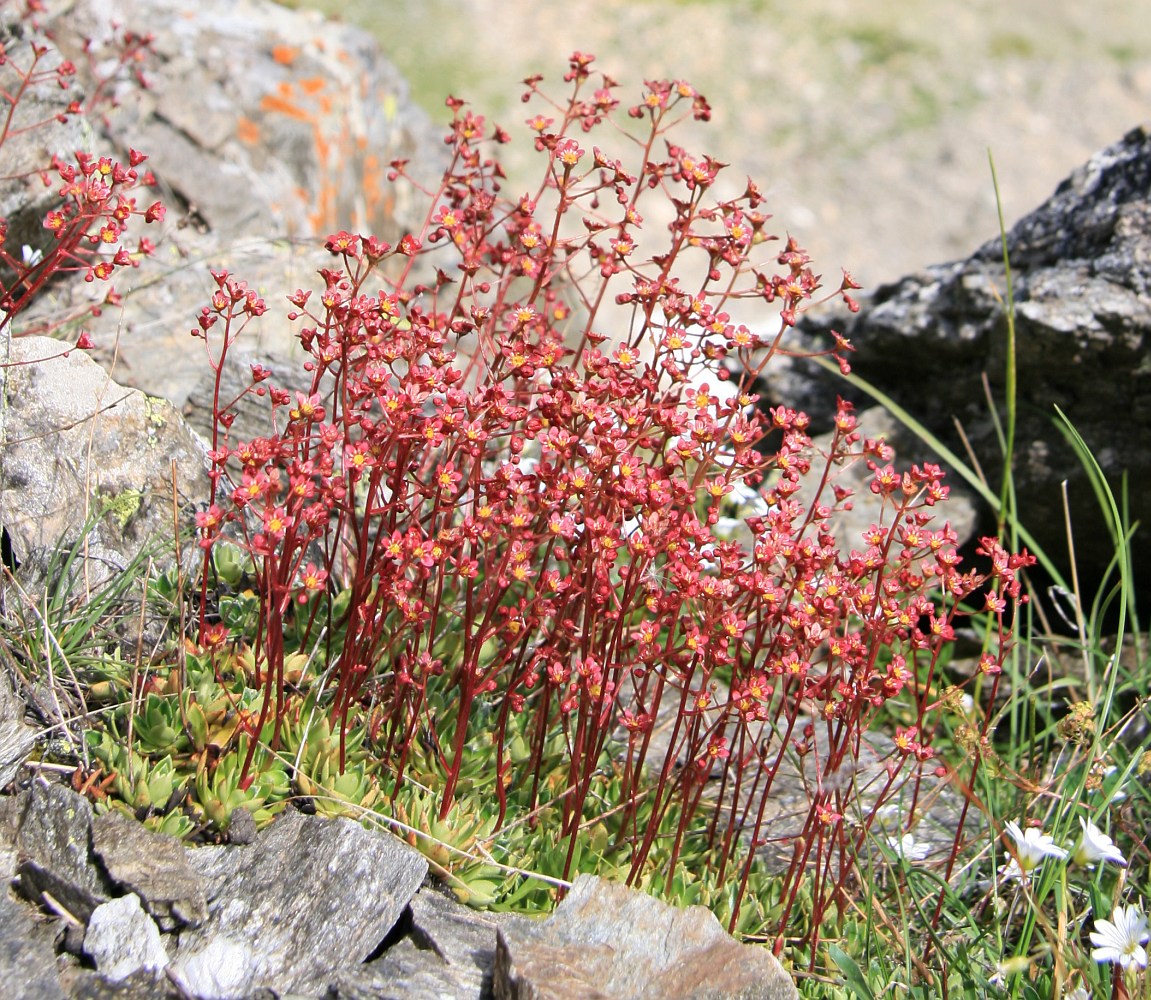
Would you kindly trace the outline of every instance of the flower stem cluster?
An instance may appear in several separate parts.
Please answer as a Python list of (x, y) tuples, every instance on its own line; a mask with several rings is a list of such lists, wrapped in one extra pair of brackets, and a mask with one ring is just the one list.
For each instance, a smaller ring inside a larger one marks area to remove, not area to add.
[[(849, 404), (840, 403), (833, 442), (821, 452), (811, 443), (806, 415), (783, 406), (762, 413), (750, 387), (822, 288), (808, 256), (793, 239), (774, 249), (756, 185), (730, 200), (714, 194), (721, 165), (665, 139), (681, 117), (706, 118), (708, 104), (686, 82), (653, 81), (622, 123), (611, 79), (591, 87), (591, 56), (574, 54), (567, 102), (551, 103), (532, 78), (526, 98), (547, 102), (527, 123), (545, 165), (538, 188), (511, 200), (501, 195), (502, 169), (485, 154), (486, 122), (454, 99), (450, 165), (430, 198), (425, 225), (392, 247), (364, 234), (334, 233), (319, 289), (291, 294), (307, 383), (292, 391), (272, 386), (257, 365), (247, 392), (267, 400), (268, 435), (249, 441), (230, 440), (235, 401), (216, 398), (212, 504), (197, 521), (205, 556), (200, 638), (208, 632), (208, 552), (230, 532), (256, 559), (261, 614), (256, 654), (267, 658), (266, 695), (254, 732), (284, 712), (284, 616), (301, 613), (341, 637), (331, 646), (332, 718), (344, 734), (354, 718), (370, 718), (374, 748), (395, 767), (397, 787), (414, 752), (428, 749), (444, 768), (439, 818), (448, 816), (481, 718), (501, 824), (511, 781), (542, 795), (544, 750), (559, 733), (567, 766), (556, 836), (569, 842), (566, 878), (605, 751), (618, 746), (619, 837), (630, 846), (632, 882), (649, 880), (656, 836), (671, 826), (670, 874), (689, 840), (705, 839), (720, 875), (745, 892), (755, 848), (778, 842), (764, 808), (787, 761), (809, 774), (810, 809), (800, 832), (789, 834), (783, 929), (807, 877), (814, 875), (816, 925), (829, 901), (842, 902), (851, 867), (839, 863), (867, 834), (853, 807), (861, 737), (887, 703), (901, 703), (909, 724), (896, 741), (875, 810), (905, 782), (932, 773), (932, 685), (962, 603), (977, 595), (1000, 625), (991, 669), (1002, 663), (1020, 569), (1029, 562), (985, 539), (990, 572), (962, 570), (953, 529), (932, 519), (947, 492), (933, 464), (896, 473), (886, 444), (863, 438)], [(229, 345), (264, 303), (231, 275), (222, 274), (197, 327), (218, 377)], [(844, 553), (831, 528), (851, 496), (834, 482), (837, 468), (868, 461), (885, 516)], [(730, 497), (751, 495), (756, 503), (739, 539), (725, 532)], [(731, 319), (733, 306), (754, 304), (765, 320), (755, 331)], [(663, 233), (643, 221), (649, 202), (672, 217)], [(635, 165), (616, 158), (608, 142), (633, 148)], [(654, 822), (639, 822), (640, 795), (654, 808)], [(828, 348), (846, 369), (846, 341)], [(857, 287), (846, 274), (832, 297)], [(529, 736), (513, 753), (511, 731)]]

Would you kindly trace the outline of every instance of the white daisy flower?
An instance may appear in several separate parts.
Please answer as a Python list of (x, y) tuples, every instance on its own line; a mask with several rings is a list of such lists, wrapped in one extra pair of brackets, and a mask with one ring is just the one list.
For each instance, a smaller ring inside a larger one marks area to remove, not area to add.
[(1014, 841), (1013, 855), (1008, 863), (1000, 868), (1000, 874), (1006, 881), (1014, 878), (1025, 879), (1047, 857), (1053, 857), (1060, 860), (1067, 858), (1068, 852), (1055, 844), (1052, 837), (1035, 828), (1021, 829), (1017, 821), (1009, 821), (1004, 828)]
[(1147, 964), (1147, 953), (1143, 946), (1151, 934), (1146, 916), (1140, 907), (1133, 905), (1123, 906), (1117, 905), (1113, 911), (1111, 920), (1095, 919), (1095, 929), (1089, 935), (1093, 946), (1092, 958), (1096, 962), (1118, 964), (1124, 968), (1134, 964), (1145, 968)]
[(1126, 866), (1127, 862), (1123, 855), (1110, 836), (1104, 833), (1091, 821), (1080, 816), (1079, 820), (1083, 830), (1083, 836), (1073, 855), (1073, 862), (1080, 866), (1092, 866), (1097, 862), (1105, 862), (1109, 861), (1121, 866)]

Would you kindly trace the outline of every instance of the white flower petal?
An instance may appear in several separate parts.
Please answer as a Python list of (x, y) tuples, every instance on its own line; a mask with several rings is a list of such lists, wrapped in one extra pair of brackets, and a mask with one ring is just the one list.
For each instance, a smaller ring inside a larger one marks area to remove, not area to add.
[(1110, 836), (1102, 832), (1093, 822), (1080, 817), (1080, 823), (1084, 833), (1074, 856), (1075, 863), (1081, 865), (1092, 865), (1097, 862), (1108, 861), (1124, 867), (1127, 863), (1125, 858)]
[(1100, 918), (1095, 921), (1095, 928), (1089, 935), (1093, 946), (1092, 959), (1097, 962), (1117, 964), (1125, 968), (1133, 964), (1143, 967), (1147, 965), (1147, 954), (1143, 945), (1151, 935), (1147, 918), (1140, 907), (1135, 905), (1122, 906), (1118, 904), (1114, 909), (1110, 920)]
[(901, 836), (887, 836), (887, 843), (889, 847), (897, 856), (909, 862), (915, 862), (924, 860), (930, 852), (930, 845), (917, 841), (913, 834), (907, 832)]
[(1052, 837), (1035, 828), (1022, 829), (1017, 821), (1010, 821), (1005, 824), (1005, 831), (1014, 841), (1010, 863), (1000, 870), (1002, 876), (1006, 879), (1025, 876), (1034, 869), (1048, 856), (1061, 860), (1068, 856), (1068, 852), (1056, 845)]

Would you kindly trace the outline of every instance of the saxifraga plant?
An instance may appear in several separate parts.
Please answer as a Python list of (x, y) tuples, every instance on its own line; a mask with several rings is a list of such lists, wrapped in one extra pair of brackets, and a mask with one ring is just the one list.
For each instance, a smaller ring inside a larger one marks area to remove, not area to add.
[[(1019, 569), (1030, 561), (984, 539), (989, 571), (962, 570), (950, 526), (932, 527), (933, 507), (948, 495), (936, 465), (896, 472), (888, 445), (861, 436), (849, 405), (840, 404), (831, 446), (814, 449), (806, 416), (783, 405), (761, 415), (748, 388), (774, 357), (790, 352), (789, 332), (821, 288), (808, 256), (792, 238), (774, 251), (755, 183), (732, 199), (715, 195), (721, 165), (667, 140), (677, 120), (709, 117), (708, 103), (685, 82), (652, 81), (623, 121), (611, 79), (591, 85), (591, 56), (575, 53), (565, 78), (573, 88), (566, 103), (550, 103), (531, 78), (525, 97), (548, 105), (528, 121), (546, 168), (538, 189), (513, 201), (501, 196), (501, 167), (484, 153), (485, 121), (452, 98), (451, 163), (432, 192), (424, 227), (392, 247), (370, 236), (339, 232), (326, 242), (334, 261), (319, 292), (291, 293), (308, 385), (295, 393), (272, 385), (258, 364), (248, 391), (269, 401), (267, 437), (230, 441), (234, 401), (216, 397), (212, 504), (197, 519), (205, 554), (199, 641), (219, 645), (228, 632), (208, 614), (210, 551), (230, 536), (252, 555), (259, 612), (254, 648), (265, 688), (260, 709), (243, 726), (278, 743), (289, 700), (283, 669), (286, 619), (342, 637), (329, 650), (334, 690), (327, 709), (343, 740), (352, 723), (366, 722), (398, 790), (414, 754), (429, 752), (443, 770), (439, 818), (451, 812), (478, 718), (487, 726), (499, 826), (512, 782), (539, 798), (546, 747), (560, 733), (567, 775), (556, 837), (566, 840), (569, 875), (591, 788), (613, 744), (622, 793), (613, 828), (630, 848), (632, 883), (652, 884), (655, 837), (670, 826), (672, 843), (661, 864), (669, 880), (689, 842), (703, 837), (720, 880), (734, 884), (733, 927), (756, 851), (774, 839), (763, 809), (785, 758), (799, 759), (808, 776), (809, 810), (784, 875), (777, 951), (807, 885), (814, 944), (830, 906), (844, 906), (857, 855), (880, 807), (908, 784), (931, 778), (939, 658), (973, 596), (998, 624), (979, 671), (995, 677), (1007, 652)], [(242, 326), (265, 310), (263, 301), (232, 274), (216, 273), (217, 290), (195, 328), (218, 375)], [(834, 481), (837, 468), (864, 460), (884, 515), (845, 553), (830, 530), (851, 496)], [(879, 786), (863, 800), (852, 779), (868, 728), (884, 706), (904, 718)], [(758, 504), (741, 541), (722, 530), (721, 514), (735, 491)], [(633, 170), (580, 136), (595, 132), (639, 151)], [(671, 211), (663, 246), (641, 252), (648, 203), (653, 217)], [(732, 321), (727, 309), (752, 305), (775, 320), (767, 334)], [(239, 787), (251, 779), (256, 739), (250, 739)], [(653, 752), (653, 732), (665, 722), (671, 735)], [(846, 341), (828, 348), (846, 370)], [(846, 273), (832, 297), (857, 287)], [(727, 367), (741, 373), (727, 392)], [(513, 754), (512, 733), (528, 735)]]

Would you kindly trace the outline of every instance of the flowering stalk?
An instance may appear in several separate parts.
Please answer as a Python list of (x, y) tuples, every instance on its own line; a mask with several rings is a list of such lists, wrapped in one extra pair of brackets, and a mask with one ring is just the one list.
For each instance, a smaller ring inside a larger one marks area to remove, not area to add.
[[(810, 810), (785, 881), (785, 927), (805, 878), (816, 886), (814, 921), (845, 894), (856, 832), (847, 825), (863, 734), (886, 703), (906, 703), (914, 723), (898, 736), (886, 790), (931, 766), (930, 689), (940, 648), (951, 638), (958, 605), (986, 586), (1009, 603), (1014, 558), (987, 543), (997, 568), (989, 575), (961, 571), (951, 527), (932, 528), (933, 508), (948, 495), (933, 464), (896, 473), (888, 446), (862, 437), (849, 404), (839, 404), (834, 441), (822, 454), (812, 444), (807, 416), (784, 406), (761, 412), (749, 387), (770, 358), (792, 350), (787, 334), (821, 289), (807, 255), (794, 240), (773, 251), (755, 184), (731, 200), (714, 195), (720, 164), (666, 141), (667, 130), (683, 115), (707, 118), (708, 104), (685, 82), (651, 81), (628, 117), (643, 126), (634, 171), (583, 135), (615, 123), (614, 83), (608, 79), (588, 97), (591, 57), (577, 52), (569, 65), (570, 99), (528, 120), (546, 169), (537, 191), (513, 201), (501, 197), (499, 164), (483, 155), (484, 120), (453, 99), (452, 157), (421, 228), (394, 246), (344, 231), (327, 240), (334, 265), (321, 271), (322, 290), (290, 295), (309, 384), (295, 395), (253, 379), (250, 390), (269, 398), (272, 432), (250, 443), (229, 440), (229, 406), (216, 405), (213, 502), (199, 527), (207, 551), (227, 524), (256, 560), (261, 611), (257, 649), (266, 662), (265, 699), (254, 732), (284, 712), (283, 620), (331, 584), (348, 608), (333, 625), (331, 714), (344, 739), (355, 718), (371, 717), (376, 751), (403, 775), (418, 742), (443, 771), (439, 818), (449, 816), (482, 719), (503, 822), (505, 782), (523, 781), (535, 807), (553, 745), (565, 748), (558, 834), (568, 839), (566, 878), (596, 782), (614, 745), (625, 795), (616, 829), (632, 849), (631, 882), (652, 878), (653, 848), (665, 822), (670, 827), (669, 878), (689, 839), (701, 834), (726, 878), (740, 842), (751, 846), (738, 870), (735, 922), (755, 849), (771, 843), (763, 807), (787, 758), (798, 758), (812, 778)], [(851, 495), (834, 481), (837, 468), (866, 461), (885, 515), (845, 554), (830, 529)], [(255, 306), (236, 279), (222, 274), (205, 322), (243, 323)], [(648, 203), (672, 215), (664, 244), (643, 250)], [(774, 317), (775, 329), (759, 334), (731, 319), (737, 305)], [(733, 535), (726, 512), (736, 497), (752, 505)], [(657, 750), (654, 734), (660, 716), (670, 718), (670, 739)], [(653, 819), (640, 829), (638, 796), (646, 795)], [(796, 498), (807, 480), (817, 483), (813, 500)], [(847, 297), (854, 284), (847, 275), (832, 294)], [(829, 348), (847, 368), (845, 340)], [(508, 745), (512, 730), (528, 734), (523, 746)]]

